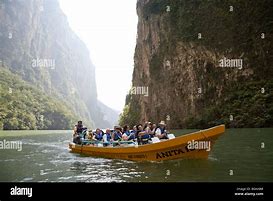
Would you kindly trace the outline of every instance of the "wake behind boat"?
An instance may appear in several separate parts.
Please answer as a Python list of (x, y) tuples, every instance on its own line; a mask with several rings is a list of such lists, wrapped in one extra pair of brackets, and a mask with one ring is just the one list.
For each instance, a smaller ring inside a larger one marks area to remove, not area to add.
[(156, 161), (171, 160), (183, 158), (187, 158), (204, 159), (208, 158), (208, 156), (217, 138), (225, 132), (225, 125), (220, 125), (208, 129), (202, 130), (181, 136), (170, 139), (156, 140), (151, 140), (147, 143), (139, 145), (136, 141), (114, 141), (110, 144), (108, 146), (104, 146), (102, 142), (91, 140), (84, 141), (80, 144), (72, 143), (69, 144), (69, 147), (73, 153), (78, 153), (91, 156), (108, 158), (129, 160), (136, 161)]

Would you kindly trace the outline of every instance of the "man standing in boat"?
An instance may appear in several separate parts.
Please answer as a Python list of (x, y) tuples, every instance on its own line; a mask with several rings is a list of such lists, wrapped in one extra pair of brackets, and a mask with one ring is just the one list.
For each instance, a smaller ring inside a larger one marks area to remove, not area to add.
[(85, 137), (87, 129), (88, 128), (84, 127), (82, 121), (78, 121), (78, 123), (79, 124), (75, 125), (74, 129), (73, 138), (73, 142), (77, 144), (81, 144), (83, 139), (85, 139)]

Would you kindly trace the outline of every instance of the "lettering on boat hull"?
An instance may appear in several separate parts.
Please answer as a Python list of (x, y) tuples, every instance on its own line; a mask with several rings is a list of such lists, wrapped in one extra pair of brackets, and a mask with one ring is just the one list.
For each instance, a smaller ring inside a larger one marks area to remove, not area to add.
[(194, 149), (188, 149), (187, 144), (185, 147), (181, 148), (175, 148), (175, 149), (163, 152), (157, 152), (156, 155), (156, 159), (167, 158), (165, 157), (170, 157), (182, 154), (196, 150)]

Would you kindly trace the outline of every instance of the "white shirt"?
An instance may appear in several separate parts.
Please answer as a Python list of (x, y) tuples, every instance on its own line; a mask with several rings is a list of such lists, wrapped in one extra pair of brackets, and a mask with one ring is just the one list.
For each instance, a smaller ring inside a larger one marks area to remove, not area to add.
[(162, 134), (160, 128), (157, 128), (155, 132), (156, 135), (161, 135)]

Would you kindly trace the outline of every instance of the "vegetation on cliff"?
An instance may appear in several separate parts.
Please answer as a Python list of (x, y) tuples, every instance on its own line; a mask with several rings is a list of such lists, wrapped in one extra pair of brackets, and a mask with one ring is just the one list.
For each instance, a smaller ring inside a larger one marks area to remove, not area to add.
[[(32, 93), (29, 89), (30, 96), (35, 96), (34, 100), (41, 100), (35, 95), (39, 91), (44, 94), (54, 94), (54, 100), (60, 103), (56, 107), (63, 111), (67, 111), (59, 105), (68, 105), (69, 110), (83, 121), (86, 126), (90, 128), (101, 127), (110, 127), (118, 117), (118, 113), (98, 101), (95, 76), (95, 68), (90, 59), (89, 51), (83, 42), (70, 28), (67, 18), (62, 11), (57, 0), (51, 0), (47, 1), (0, 1), (0, 14), (1, 18), (0, 25), (0, 69), (4, 63), (6, 68), (11, 72), (17, 75), (18, 81), (23, 80), (27, 83), (36, 87)], [(43, 118), (49, 121), (46, 117), (52, 116), (52, 122), (42, 126), (12, 126), (13, 129), (34, 128), (42, 129), (49, 128), (47, 129), (58, 128), (55, 126), (49, 126), (54, 124), (54, 114), (50, 113)], [(42, 101), (38, 101), (34, 103), (29, 102), (25, 110), (31, 110), (36, 107), (42, 108), (46, 108), (51, 104), (46, 104)], [(64, 128), (67, 121), (65, 119), (58, 129)], [(58, 116), (59, 112), (56, 112), (56, 118), (62, 118)], [(111, 118), (103, 118), (111, 114)], [(109, 112), (107, 114), (101, 111)], [(48, 109), (52, 110), (53, 106)], [(6, 121), (11, 118), (7, 117)], [(72, 123), (69, 128), (74, 125)]]
[(140, 113), (138, 110), (140, 107), (138, 103), (135, 99), (132, 99), (132, 95), (130, 94), (128, 94), (126, 98), (125, 105), (121, 114), (120, 115), (119, 120), (119, 124), (122, 125), (126, 125), (126, 124), (130, 125), (131, 128), (135, 125), (139, 123), (140, 115), (139, 117)]
[(76, 116), (71, 113), (71, 109), (67, 108), (69, 107), (52, 96), (46, 95), (34, 86), (29, 84), (22, 80), (19, 76), (15, 75), (8, 70), (4, 68), (0, 68), (0, 129), (8, 130), (29, 129), (72, 129), (73, 124), (76, 120)]

